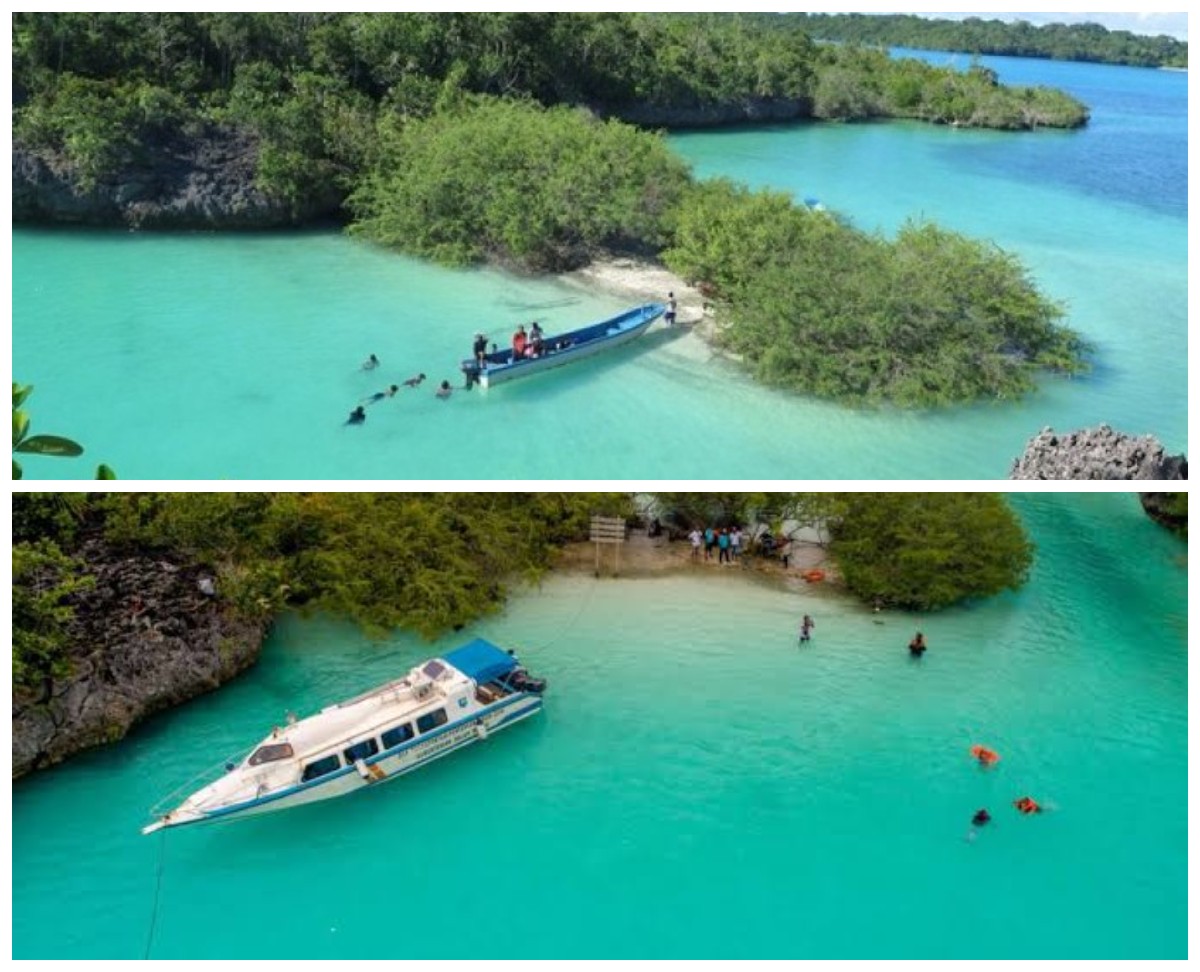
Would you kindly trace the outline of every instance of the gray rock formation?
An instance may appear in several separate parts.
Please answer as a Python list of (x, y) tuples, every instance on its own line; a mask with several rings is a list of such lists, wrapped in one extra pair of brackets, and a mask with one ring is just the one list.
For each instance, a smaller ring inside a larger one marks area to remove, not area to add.
[(665, 106), (644, 102), (624, 105), (610, 109), (600, 109), (595, 113), (607, 117), (615, 117), (628, 123), (644, 127), (683, 128), (699, 128), (788, 121), (811, 117), (811, 102), (805, 99), (769, 98), (747, 98), (714, 104)]
[(122, 738), (132, 726), (154, 713), (217, 688), (257, 661), (267, 624), (237, 618), (219, 596), (204, 594), (201, 569), (153, 559), (114, 556), (97, 541), (88, 541), (80, 556), (96, 579), (94, 588), (74, 596), (76, 616), (71, 628), (73, 674), (44, 685), (39, 692), (14, 693), (12, 721), (13, 778), (60, 761), (81, 750)]
[(1060, 436), (1048, 427), (1030, 440), (1022, 456), (1014, 461), (1009, 478), (1019, 480), (1187, 480), (1187, 464), (1185, 455), (1169, 456), (1160, 442), (1152, 436), (1135, 437), (1120, 433), (1105, 424)]
[(283, 200), (268, 196), (255, 186), (259, 142), (254, 135), (241, 130), (211, 126), (197, 134), (173, 133), (139, 145), (138, 157), (114, 176), (87, 190), (80, 189), (66, 160), (13, 144), (13, 222), (56, 222), (95, 225), (124, 225), (134, 228), (242, 229), (284, 227), (336, 214), (342, 201), (335, 190), (296, 209)]

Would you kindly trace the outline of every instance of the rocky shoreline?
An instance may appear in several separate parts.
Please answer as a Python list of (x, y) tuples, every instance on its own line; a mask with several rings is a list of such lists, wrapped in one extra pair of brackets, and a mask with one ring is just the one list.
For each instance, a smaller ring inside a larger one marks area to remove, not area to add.
[(260, 145), (256, 136), (242, 129), (209, 126), (196, 133), (174, 132), (139, 145), (138, 155), (115, 175), (84, 189), (67, 161), (48, 152), (32, 150), (14, 141), (12, 152), (13, 223), (40, 223), (127, 227), (131, 229), (270, 229), (298, 226), (339, 216), (342, 198), (335, 188), (297, 207), (262, 192), (255, 184)]
[(1145, 480), (1170, 481), (1187, 479), (1187, 461), (1184, 455), (1169, 455), (1161, 442), (1151, 435), (1137, 437), (1118, 432), (1105, 424), (1061, 435), (1048, 426), (1029, 441), (1022, 455), (1012, 462), (1009, 478), (1016, 480)]
[(211, 576), (200, 567), (174, 562), (165, 558), (116, 554), (101, 541), (88, 540), (77, 554), (96, 581), (92, 588), (72, 596), (75, 616), (69, 627), (72, 673), (66, 678), (50, 680), (37, 691), (14, 692), (12, 715), (12, 779), (57, 763), (82, 750), (121, 739), (135, 725), (155, 713), (218, 688), (256, 662), (269, 624), (240, 617), (215, 592)]

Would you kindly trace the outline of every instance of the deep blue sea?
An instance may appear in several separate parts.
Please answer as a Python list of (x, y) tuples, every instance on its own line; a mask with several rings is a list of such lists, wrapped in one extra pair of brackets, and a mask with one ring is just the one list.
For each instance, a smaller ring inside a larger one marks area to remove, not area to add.
[[(242, 479), (672, 479), (1003, 478), (1029, 438), (1049, 424), (1062, 432), (1105, 422), (1131, 434), (1154, 433), (1174, 452), (1187, 448), (1187, 74), (1157, 70), (987, 57), (1004, 82), (1059, 85), (1091, 105), (1092, 123), (1078, 132), (991, 133), (910, 123), (808, 124), (673, 135), (670, 140), (702, 176), (722, 175), (819, 199), (863, 228), (891, 233), (908, 218), (931, 219), (1015, 252), (1045, 292), (1067, 304), (1068, 322), (1097, 346), (1094, 371), (1081, 379), (1047, 376), (1023, 402), (994, 401), (933, 412), (852, 409), (757, 386), (694, 336), (657, 331), (613, 354), (512, 385), (435, 400), (430, 384), (372, 408), (365, 426), (346, 429), (341, 422), (359, 399), (418, 372), (453, 381), (476, 329), (503, 334), (535, 316), (551, 334), (623, 309), (627, 301), (546, 279), (443, 269), (366, 246), (335, 232), (179, 234), (13, 229), (13, 365), (16, 379), (34, 384), (33, 431), (72, 435), (88, 449), (82, 460), (26, 459), (26, 477), (89, 478), (101, 460), (125, 478)], [(376, 373), (357, 369), (370, 352), (384, 362)]]
[[(1134, 495), (1019, 494), (1012, 501), (1038, 549), (1030, 581), (1020, 592), (925, 617), (869, 610), (824, 589), (765, 581), (751, 572), (698, 565), (673, 576), (615, 579), (565, 574), (517, 595), (503, 613), (433, 645), (402, 635), (375, 642), (328, 618), (287, 618), (275, 628), (257, 667), (220, 690), (152, 719), (120, 742), (14, 784), (12, 798), (13, 958), (767, 958), (1184, 959), (1188, 953), (1188, 702), (1186, 545), (1145, 518)], [(152, 805), (200, 772), (259, 739), (291, 709), (303, 716), (358, 693), (479, 634), (509, 648), (549, 684), (542, 714), (384, 787), (244, 821), (139, 835)], [(968, 754), (973, 743), (993, 747), (1002, 759), (986, 772)], [(904, 646), (919, 625), (931, 648), (914, 664)], [(817, 620), (812, 643), (798, 648), (795, 629), (804, 612)], [(1030, 794), (1049, 812), (1025, 818), (1010, 803)], [(972, 834), (971, 815), (984, 806), (994, 821)]]

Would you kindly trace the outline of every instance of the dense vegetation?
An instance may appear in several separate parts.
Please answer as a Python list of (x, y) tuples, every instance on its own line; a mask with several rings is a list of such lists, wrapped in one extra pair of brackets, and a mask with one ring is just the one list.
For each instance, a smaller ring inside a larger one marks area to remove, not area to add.
[[(135, 159), (148, 141), (214, 124), (243, 126), (263, 140), (259, 182), (273, 192), (294, 199), (330, 183), (351, 188), (371, 154), (377, 128), (434, 112), (457, 92), (535, 99), (545, 105), (584, 105), (606, 115), (654, 106), (664, 109), (783, 100), (812, 105), (818, 118), (861, 118), (893, 113), (967, 124), (1009, 124), (1026, 114), (1030, 124), (1078, 125), (1087, 117), (1079, 103), (1027, 89), (1006, 89), (950, 70), (894, 65), (867, 52), (812, 44), (803, 31), (785, 26), (766, 29), (742, 17), (630, 14), (472, 14), (20, 13), (13, 16), (14, 133), (26, 144), (63, 154), (86, 186)], [(913, 94), (912, 84), (928, 86), (929, 92)]]
[(961, 20), (936, 19), (912, 15), (814, 14), (765, 15), (763, 23), (802, 29), (818, 39), (846, 42), (995, 55), (1005, 55), (1120, 64), (1151, 67), (1187, 67), (1187, 43), (1164, 35), (1144, 36), (1121, 30), (1110, 30), (1096, 23), (1033, 25), (1025, 21), (1006, 22), (972, 17)]
[(761, 380), (807, 393), (843, 399), (929, 405), (1018, 394), (1030, 386), (1033, 368), (1081, 369), (1084, 348), (1011, 255), (931, 226), (908, 226), (892, 243), (796, 207), (789, 198), (717, 182), (697, 184), (659, 136), (598, 115), (790, 99), (816, 118), (848, 120), (891, 117), (1009, 128), (1080, 124), (1086, 109), (1057, 91), (1002, 88), (992, 72), (975, 64), (966, 73), (888, 58), (877, 50), (812, 44), (801, 29), (734, 16), (620, 14), (112, 14), (14, 14), (13, 37), (15, 131), (22, 143), (64, 155), (85, 188), (131, 161), (151, 142), (190, 132), (251, 131), (259, 142), (258, 184), (299, 211), (331, 187), (347, 198), (354, 231), (390, 247), (448, 263), (492, 261), (538, 270), (575, 268), (603, 249), (659, 255), (683, 276), (710, 286), (721, 308), (721, 340)]
[(917, 610), (935, 610), (966, 600), (1018, 589), (1026, 580), (1034, 550), (1020, 522), (1002, 495), (987, 493), (757, 493), (735, 494), (655, 493), (663, 517), (681, 527), (713, 525), (760, 524), (783, 536), (791, 528), (816, 527), (848, 589), (866, 603)]
[(1083, 344), (1075, 333), (1059, 324), (1063, 309), (1039, 293), (1020, 262), (1000, 249), (927, 224), (906, 224), (892, 242), (851, 228), (828, 213), (797, 207), (786, 194), (749, 190), (724, 181), (710, 181), (693, 189), (680, 209), (673, 246), (663, 254), (666, 263), (686, 278), (705, 281), (725, 305), (718, 340), (738, 355), (761, 381), (817, 395), (852, 401), (890, 400), (903, 405), (941, 404), (978, 397), (1012, 397), (1031, 387), (1034, 368), (1049, 367), (1071, 372), (1082, 367)]
[(349, 202), (358, 219), (353, 229), (380, 243), (446, 263), (465, 263), (488, 259), (541, 269), (569, 269), (584, 264), (597, 248), (659, 247), (666, 243), (666, 217), (677, 205), (690, 178), (685, 165), (669, 152), (662, 139), (614, 121), (604, 122), (569, 108), (542, 109), (533, 103), (474, 99), (458, 107), (406, 125), (391, 125), (381, 135), (378, 162)]
[(54, 494), (15, 494), (13, 507), (14, 677), (19, 684), (62, 673), (67, 660), (70, 593), (87, 580), (86, 565), (77, 558), (82, 540), (102, 538), (107, 546), (137, 557), (160, 555), (186, 563), (206, 565), (216, 573), (218, 594), (234, 610), (248, 617), (270, 617), (286, 608), (329, 612), (352, 619), (373, 632), (407, 628), (430, 638), (501, 608), (514, 579), (536, 579), (550, 564), (557, 545), (587, 537), (590, 513), (626, 514), (632, 508), (625, 494), (379, 494), (163, 493), (77, 497), (65, 503)]

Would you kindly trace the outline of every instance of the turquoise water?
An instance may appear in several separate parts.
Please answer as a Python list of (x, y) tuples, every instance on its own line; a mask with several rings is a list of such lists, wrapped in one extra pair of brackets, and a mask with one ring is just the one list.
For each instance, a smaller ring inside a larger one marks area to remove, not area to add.
[[(1187, 248), (1187, 75), (1174, 72), (990, 58), (1004, 80), (1051, 83), (1077, 92), (1093, 106), (1093, 122), (1079, 133), (972, 133), (916, 124), (808, 125), (677, 135), (671, 141), (702, 175), (721, 175), (819, 198), (863, 227), (891, 233), (906, 217), (927, 217), (1014, 250), (1048, 293), (1068, 304), (1069, 322), (1097, 345), (1095, 373), (1079, 380), (1048, 377), (1030, 398), (927, 413), (854, 410), (759, 387), (693, 337), (658, 330), (612, 355), (516, 384), (435, 401), (430, 384), (372, 408), (362, 428), (340, 424), (359, 399), (418, 372), (453, 381), (476, 328), (502, 341), (517, 322), (537, 318), (553, 333), (625, 308), (623, 299), (582, 293), (564, 284), (482, 271), (454, 272), (381, 252), (331, 232), (246, 235), (13, 230), (13, 375), (38, 387), (31, 404), (35, 430), (71, 435), (87, 445), (85, 460), (26, 459), (27, 477), (87, 478), (102, 460), (126, 478), (568, 479), (1003, 478), (1028, 439), (1047, 424), (1063, 431), (1104, 422), (1134, 434), (1155, 433), (1173, 450), (1186, 450)], [(365, 374), (357, 366), (372, 351), (384, 364)]]
[[(220, 691), (153, 720), (122, 742), (16, 784), (13, 789), (13, 957), (137, 957), (182, 958), (674, 957), (1183, 958), (1187, 956), (1187, 631), (1185, 546), (1143, 518), (1132, 495), (1021, 495), (1013, 500), (1039, 548), (1031, 582), (1019, 593), (927, 618), (871, 613), (826, 592), (784, 589), (715, 567), (657, 580), (558, 578), (512, 601), (505, 614), (431, 647), (403, 637), (372, 645), (348, 627), (325, 620), (281, 622), (255, 669)], [(291, 707), (304, 714), (384, 680), (426, 656), (479, 634), (520, 649), (531, 670), (550, 679), (545, 710), (538, 717), (383, 788), (243, 822), (139, 836), (150, 805), (200, 770), (252, 742)], [(919, 622), (932, 647), (921, 663), (910, 662), (904, 646)], [(987, 773), (967, 755), (976, 741), (994, 746), (1003, 760)], [(1027, 819), (1008, 804), (1024, 793), (1058, 809)], [(805, 611), (817, 621), (813, 644), (798, 650), (794, 629)], [(995, 821), (967, 841), (971, 814), (989, 806)], [(162, 866), (156, 925), (150, 937), (160, 853)]]

